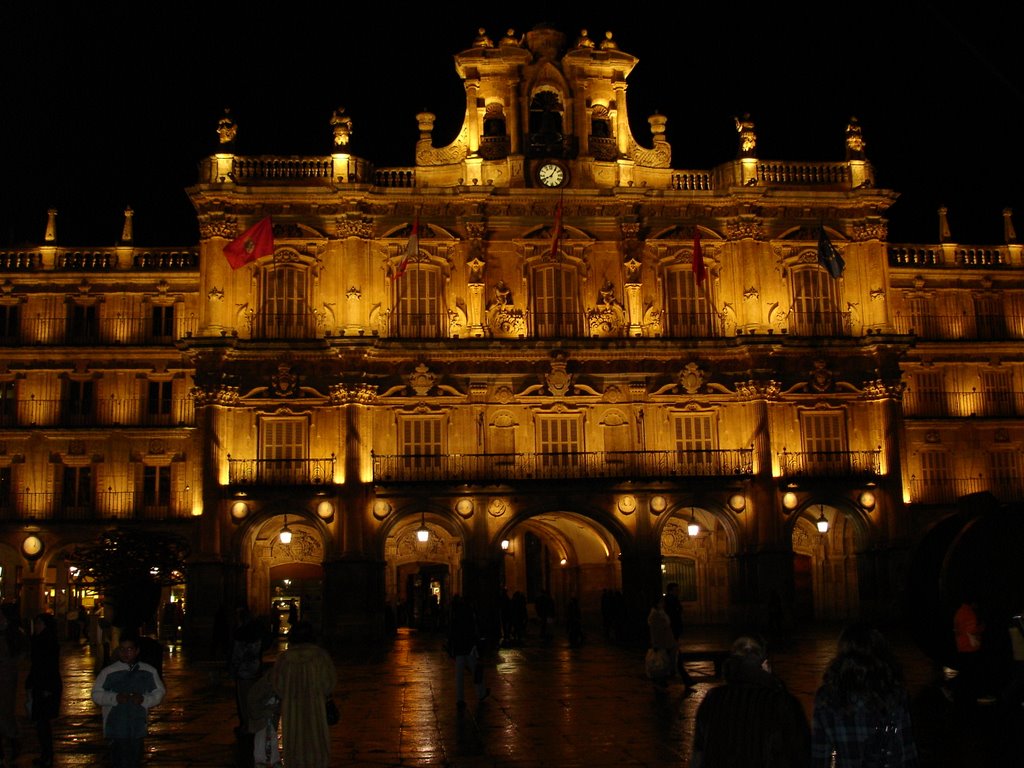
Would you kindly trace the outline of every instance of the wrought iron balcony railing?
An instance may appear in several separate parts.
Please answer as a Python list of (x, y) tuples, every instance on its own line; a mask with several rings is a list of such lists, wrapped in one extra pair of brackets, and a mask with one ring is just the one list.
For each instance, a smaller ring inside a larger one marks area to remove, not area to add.
[(1000, 478), (977, 476), (979, 477), (948, 477), (928, 479), (910, 478), (911, 503), (924, 504), (954, 504), (960, 497), (983, 491), (989, 491), (1001, 501), (1024, 501), (1024, 478)]
[(189, 398), (177, 398), (153, 401), (146, 398), (121, 399), (117, 398), (105, 398), (88, 402), (52, 399), (32, 399), (6, 404), (0, 412), (0, 427), (41, 427), (164, 426), (172, 427), (193, 426), (195, 422), (194, 401)]
[(158, 326), (151, 316), (125, 316), (103, 317), (87, 322), (75, 322), (66, 316), (50, 317), (27, 315), (19, 318), (17, 326), (8, 328), (0, 336), (0, 343), (6, 346), (44, 344), (75, 346), (93, 346), (170, 345), (177, 339), (194, 333), (197, 327), (197, 319), (194, 315), (175, 319), (170, 327)]
[(911, 315), (896, 315), (894, 322), (897, 332), (914, 335), (923, 340), (1001, 341), (1019, 339), (1024, 339), (1024, 316), (1014, 313), (1009, 314)]
[(118, 491), (81, 491), (75, 494), (51, 491), (38, 492), (27, 490), (7, 495), (0, 502), (0, 518), (10, 520), (32, 520), (36, 519), (78, 521), (118, 519), (137, 519), (154, 520), (192, 516), (193, 492), (188, 490), (166, 493), (149, 492), (142, 490)]
[(319, 486), (334, 483), (335, 457), (333, 453), (330, 457), (299, 459), (234, 459), (228, 456), (229, 475), (228, 479), (229, 485), (272, 485)]
[(318, 318), (312, 310), (287, 313), (256, 312), (250, 318), (250, 331), (253, 338), (260, 339), (309, 339), (316, 338), (318, 334)]
[(1009, 249), (1004, 246), (963, 246), (952, 249), (952, 256), (947, 259), (947, 250), (941, 245), (892, 244), (888, 249), (889, 264), (894, 267), (971, 268), (981, 268), (1008, 267), (1011, 263)]
[(784, 477), (829, 477), (844, 478), (868, 476), (876, 476), (880, 474), (881, 449), (865, 451), (827, 451), (793, 452), (783, 451), (778, 454), (781, 474)]
[(995, 391), (945, 392), (907, 390), (903, 396), (904, 413), (909, 418), (1000, 418), (1024, 416), (1024, 392)]
[(373, 456), (373, 477), (375, 482), (491, 482), (544, 479), (551, 480), (574, 479), (645, 479), (683, 477), (726, 477), (751, 475), (753, 470), (753, 449), (724, 449), (701, 451), (619, 451), (597, 452), (460, 454), (402, 454)]
[(823, 311), (805, 312), (793, 310), (788, 314), (788, 334), (799, 336), (851, 336), (851, 316), (849, 312), (829, 311)]

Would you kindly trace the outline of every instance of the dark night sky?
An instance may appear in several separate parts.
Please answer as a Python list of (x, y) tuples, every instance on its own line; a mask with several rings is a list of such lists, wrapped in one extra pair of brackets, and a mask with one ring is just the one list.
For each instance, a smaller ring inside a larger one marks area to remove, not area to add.
[(197, 160), (215, 149), (215, 121), (228, 106), (240, 127), (237, 151), (243, 154), (324, 154), (330, 150), (329, 116), (342, 104), (355, 121), (352, 150), (380, 166), (413, 164), (417, 112), (425, 108), (438, 115), (434, 144), (448, 144), (461, 124), (465, 96), (451, 56), (470, 45), (480, 25), (496, 40), (510, 26), (519, 34), (545, 21), (574, 38), (584, 26), (597, 39), (610, 29), (620, 47), (641, 60), (629, 79), (628, 104), (633, 130), (640, 144), (651, 144), (646, 119), (655, 110), (667, 116), (674, 168), (709, 168), (735, 157), (734, 116), (749, 111), (756, 124), (761, 159), (842, 161), (843, 131), (850, 115), (859, 117), (879, 184), (902, 194), (889, 214), (891, 241), (936, 242), (938, 206), (947, 204), (954, 240), (978, 244), (1002, 243), (1002, 208), (1015, 208), (1017, 230), (1024, 236), (1024, 148), (1019, 128), (1024, 111), (1024, 74), (1020, 53), (1023, 14), (1015, 3), (976, 3), (951, 11), (944, 2), (720, 4), (712, 9), (695, 4), (650, 2), (606, 11), (567, 2), (383, 4), (375, 8), (338, 3), (313, 6), (299, 1), (273, 4), (220, 2), (190, 13), (188, 4), (77, 4), (55, 15), (36, 9), (0, 10), (5, 45), (0, 53), (2, 181), (0, 185), (0, 248), (41, 242), (48, 207), (58, 207), (59, 241), (66, 245), (112, 246), (119, 235), (124, 205), (135, 208), (136, 242), (143, 245), (185, 245), (197, 242), (197, 228), (184, 188), (195, 182)]

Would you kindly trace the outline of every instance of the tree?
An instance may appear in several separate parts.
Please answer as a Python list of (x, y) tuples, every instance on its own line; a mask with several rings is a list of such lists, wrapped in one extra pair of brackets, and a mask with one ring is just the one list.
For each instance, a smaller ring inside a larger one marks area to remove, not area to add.
[(185, 579), (186, 560), (191, 550), (186, 540), (176, 535), (130, 528), (115, 528), (103, 532), (97, 541), (77, 547), (70, 557), (70, 564), (78, 568), (77, 581), (91, 583), (113, 609), (112, 623), (120, 628), (135, 629), (152, 619), (159, 606), (162, 587), (183, 583)]

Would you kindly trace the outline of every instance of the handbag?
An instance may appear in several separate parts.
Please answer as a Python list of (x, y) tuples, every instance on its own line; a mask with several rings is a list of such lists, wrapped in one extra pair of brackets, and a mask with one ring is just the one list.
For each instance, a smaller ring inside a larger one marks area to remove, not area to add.
[(332, 696), (326, 696), (325, 704), (326, 718), (328, 725), (336, 725), (340, 720), (340, 712)]

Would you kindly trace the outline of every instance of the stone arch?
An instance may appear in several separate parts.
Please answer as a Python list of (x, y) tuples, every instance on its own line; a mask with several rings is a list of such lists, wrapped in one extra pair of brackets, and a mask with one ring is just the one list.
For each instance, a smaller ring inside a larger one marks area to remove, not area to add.
[[(857, 617), (860, 612), (858, 555), (867, 548), (870, 532), (870, 524), (861, 510), (842, 499), (826, 500), (819, 499), (807, 503), (795, 510), (786, 524), (785, 529), (793, 551), (794, 617), (797, 621), (810, 619), (825, 620), (845, 620)], [(817, 522), (823, 514), (829, 525), (825, 534), (818, 532)]]

